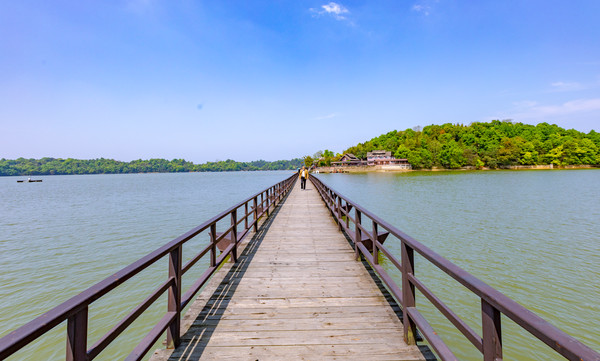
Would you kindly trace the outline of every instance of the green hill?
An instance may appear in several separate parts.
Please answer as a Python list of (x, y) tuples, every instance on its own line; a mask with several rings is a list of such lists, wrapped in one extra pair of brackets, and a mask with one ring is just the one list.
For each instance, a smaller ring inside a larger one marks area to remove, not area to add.
[(558, 126), (545, 123), (534, 125), (495, 120), (488, 123), (473, 123), (469, 125), (456, 124), (430, 125), (420, 130), (419, 127), (402, 131), (392, 131), (347, 149), (343, 153), (352, 153), (363, 160), (369, 151), (383, 149), (390, 151), (397, 158), (407, 158), (415, 169), (438, 167), (453, 169), (467, 166), (496, 168), (500, 166), (553, 164), (557, 166), (574, 165), (600, 165), (600, 134), (593, 130), (587, 134), (573, 129), (566, 130)]

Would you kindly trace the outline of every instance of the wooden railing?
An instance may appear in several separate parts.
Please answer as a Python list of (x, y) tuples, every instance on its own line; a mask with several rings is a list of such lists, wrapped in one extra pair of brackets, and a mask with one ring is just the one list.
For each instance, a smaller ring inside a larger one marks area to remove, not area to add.
[[(600, 354), (570, 336), (527, 309), (412, 238), (328, 186), (316, 177), (311, 175), (311, 180), (342, 230), (354, 241), (357, 260), (361, 254), (377, 273), (395, 299), (401, 304), (403, 311), (404, 337), (408, 344), (416, 344), (416, 329), (420, 331), (442, 360), (459, 360), (437, 334), (417, 307), (415, 297), (415, 287), (482, 353), (484, 361), (493, 361), (502, 360), (501, 313), (567, 359), (577, 361), (600, 360)], [(415, 252), (449, 275), (481, 299), (481, 318), (482, 332), (481, 336), (470, 327), (421, 281), (415, 276), (414, 267)], [(381, 253), (403, 274), (400, 288), (379, 263)], [(390, 233), (401, 241), (401, 261), (385, 247), (381, 243)]]
[[(202, 224), (194, 228), (100, 282), (5, 336), (0, 339), (0, 360), (7, 358), (61, 323), (67, 320), (67, 341), (66, 360), (71, 361), (93, 360), (97, 356), (163, 294), (168, 293), (167, 311), (163, 317), (132, 351), (125, 360), (141, 360), (163, 333), (167, 330), (167, 347), (177, 347), (180, 342), (180, 326), (181, 312), (222, 263), (230, 256), (233, 262), (237, 262), (237, 251), (239, 243), (250, 233), (251, 229), (258, 230), (258, 221), (265, 213), (268, 217), (271, 208), (281, 201), (290, 190), (297, 178), (295, 174), (288, 178), (258, 193), (235, 205)], [(168, 278), (105, 335), (88, 349), (87, 343), (89, 305), (166, 256), (168, 257)], [(209, 232), (210, 244), (184, 265), (182, 265), (183, 244), (205, 231)], [(186, 292), (182, 294), (181, 276), (191, 269), (205, 254), (210, 254), (210, 265)], [(217, 233), (217, 222), (230, 219), (229, 227), (221, 233)], [(217, 253), (217, 244), (227, 238), (231, 242), (219, 256)], [(241, 208), (244, 215), (238, 219), (238, 212)], [(243, 230), (238, 234), (238, 228), (243, 222)]]

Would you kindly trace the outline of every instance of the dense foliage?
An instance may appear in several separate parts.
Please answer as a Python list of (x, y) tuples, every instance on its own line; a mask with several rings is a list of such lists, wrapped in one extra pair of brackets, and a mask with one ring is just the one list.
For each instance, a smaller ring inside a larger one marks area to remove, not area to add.
[(572, 165), (600, 165), (600, 134), (593, 130), (586, 134), (573, 129), (566, 130), (558, 126), (545, 123), (531, 125), (494, 120), (488, 123), (473, 123), (469, 125), (455, 124), (431, 125), (421, 129), (417, 128), (400, 131), (393, 131), (347, 149), (344, 153), (352, 153), (363, 160), (369, 151), (383, 149), (390, 151), (397, 158), (407, 158), (414, 168), (427, 168), (438, 167), (454, 169), (466, 166), (495, 168), (505, 166), (552, 164), (559, 166)]
[(297, 169), (305, 162), (301, 159), (283, 160), (270, 162), (262, 160), (250, 162), (238, 162), (231, 160), (212, 162), (197, 164), (180, 159), (167, 160), (163, 159), (137, 160), (126, 162), (103, 158), (88, 160), (52, 158), (32, 159), (19, 158), (15, 160), (2, 159), (0, 161), (0, 176), (35, 175), (55, 175), (88, 174), (140, 173), (161, 172), (195, 172), (241, 171), (264, 170), (278, 170)]

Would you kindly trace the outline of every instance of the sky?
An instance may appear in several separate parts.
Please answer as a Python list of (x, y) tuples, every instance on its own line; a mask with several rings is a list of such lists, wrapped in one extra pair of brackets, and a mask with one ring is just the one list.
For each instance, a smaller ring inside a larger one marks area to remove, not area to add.
[(0, 158), (39, 158), (43, 157), (93, 159), (102, 157), (125, 161), (154, 158), (182, 158), (197, 163), (230, 159), (239, 161), (292, 159), (327, 149), (338, 152), (386, 132), (433, 124), (485, 122), (496, 119), (533, 124), (546, 122), (581, 131), (600, 130), (600, 0), (499, 0), (290, 1), (110, 0), (0, 1)]

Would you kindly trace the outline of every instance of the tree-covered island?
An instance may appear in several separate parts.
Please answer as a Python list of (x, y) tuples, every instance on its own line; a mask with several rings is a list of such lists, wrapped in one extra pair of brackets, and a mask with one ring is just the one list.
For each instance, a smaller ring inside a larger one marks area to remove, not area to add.
[[(495, 120), (490, 122), (477, 122), (469, 125), (457, 124), (430, 125), (423, 128), (417, 127), (400, 131), (392, 131), (346, 149), (343, 153), (351, 153), (361, 159), (365, 159), (368, 152), (375, 150), (391, 151), (396, 158), (406, 158), (414, 169), (426, 169), (437, 168), (456, 169), (464, 167), (484, 168), (494, 168), (527, 165), (550, 165), (559, 166), (586, 165), (600, 165), (600, 133), (592, 130), (587, 134), (573, 129), (567, 130), (553, 124), (543, 123), (532, 125)], [(341, 154), (334, 156), (331, 151), (318, 152), (319, 166), (327, 166), (339, 158)]]

